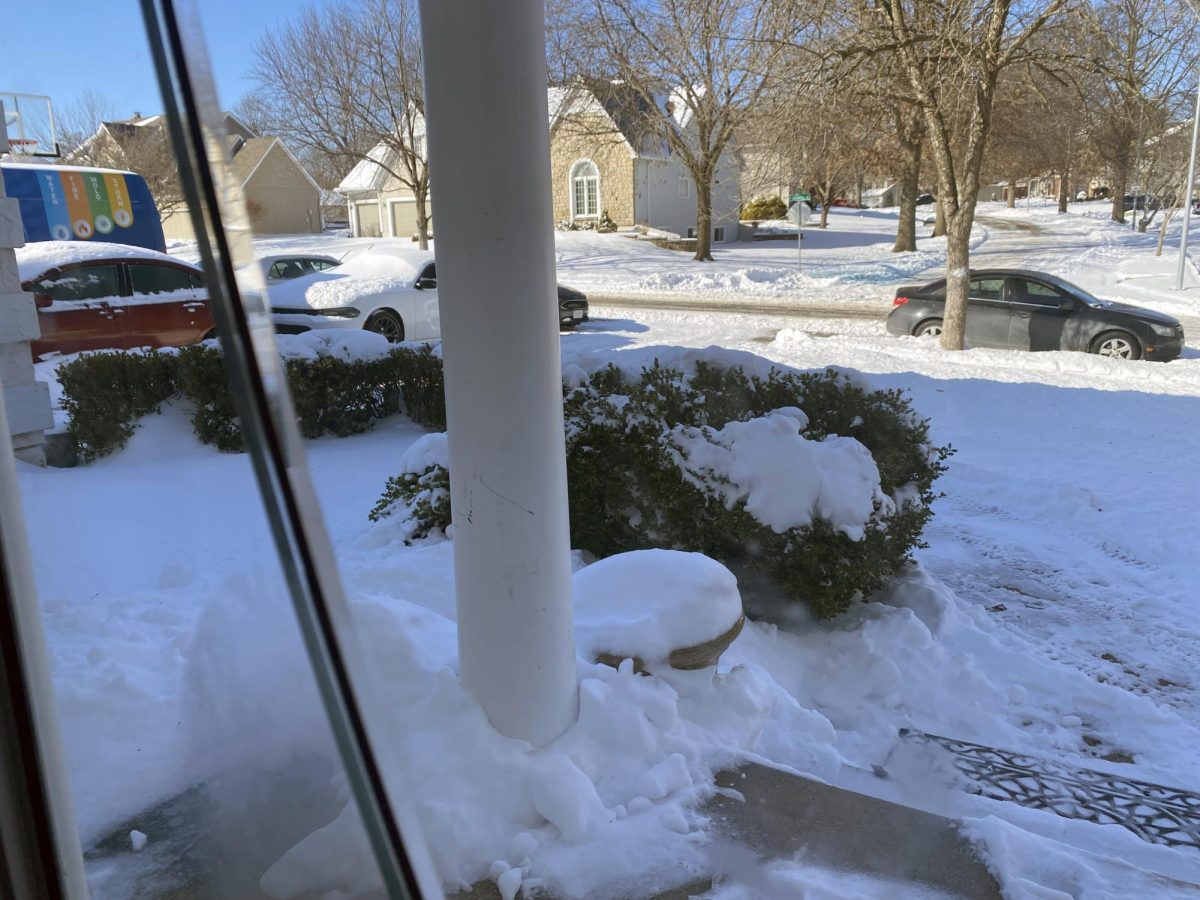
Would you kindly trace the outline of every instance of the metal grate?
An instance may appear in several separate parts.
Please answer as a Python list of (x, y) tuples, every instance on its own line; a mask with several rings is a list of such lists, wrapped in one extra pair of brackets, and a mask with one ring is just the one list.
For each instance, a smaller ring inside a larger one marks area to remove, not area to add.
[(899, 734), (904, 739), (937, 745), (949, 753), (956, 769), (969, 780), (971, 793), (1036, 809), (1047, 810), (1065, 818), (1120, 825), (1149, 843), (1200, 848), (1200, 794), (1087, 769), (1076, 769), (1042, 758), (903, 728)]

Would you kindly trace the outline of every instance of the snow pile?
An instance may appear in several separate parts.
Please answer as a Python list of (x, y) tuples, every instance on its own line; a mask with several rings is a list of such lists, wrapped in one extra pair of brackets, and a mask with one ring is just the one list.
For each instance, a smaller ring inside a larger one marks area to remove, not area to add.
[(363, 330), (340, 329), (320, 329), (296, 334), (276, 334), (276, 343), (281, 356), (285, 359), (300, 359), (312, 361), (328, 356), (349, 362), (362, 362), (379, 360), (387, 357), (394, 347), (381, 335)]
[(741, 502), (756, 519), (778, 533), (810, 525), (819, 517), (855, 541), (860, 540), (877, 504), (892, 504), (880, 489), (879, 471), (868, 449), (854, 438), (831, 435), (821, 441), (810, 441), (799, 434), (807, 424), (807, 417), (800, 409), (778, 409), (764, 417), (744, 422), (729, 422), (721, 429), (677, 427), (669, 434), (682, 472), (696, 487), (722, 495), (727, 510)]
[[(826, 779), (838, 770), (834, 730), (824, 716), (799, 707), (773, 679), (757, 667), (639, 675), (580, 660), (580, 711), (577, 723), (549, 746), (540, 749), (498, 734), (458, 681), (451, 580), (434, 592), (426, 574), (451, 572), (452, 545), (445, 541), (372, 553), (406, 599), (385, 593), (377, 576), (360, 572), (350, 592), (363, 653), (376, 675), (378, 715), (392, 723), (391, 788), (420, 823), (442, 880), (451, 888), (491, 877), (505, 886), (545, 884), (562, 896), (624, 896), (646, 892), (704, 868), (706, 836), (695, 806), (712, 790), (712, 771), (743, 755), (787, 746), (789, 762)], [(291, 711), (319, 708), (296, 641), (276, 628), (279, 600), (260, 596), (253, 605), (231, 600), (208, 611), (192, 655), (192, 729), (201, 731), (220, 768), (286, 766), (291, 759), (333, 753), (323, 724)], [(296, 845), (265, 876), (261, 886), (275, 897), (367, 887), (372, 877), (355, 810), (348, 806), (337, 820)], [(717, 588), (729, 614), (737, 591), (722, 568), (695, 554), (669, 554), (671, 567), (682, 583)], [(653, 557), (636, 557), (616, 565), (623, 581)], [(214, 635), (234, 633), (254, 637), (231, 648)], [(588, 577), (585, 569), (577, 575), (583, 586), (615, 579)], [(404, 572), (423, 578), (409, 589)]]
[(644, 550), (615, 555), (591, 564), (575, 575), (572, 582), (577, 646), (583, 658), (594, 659), (598, 653), (636, 657), (646, 663), (665, 660), (672, 650), (707, 642), (730, 629), (742, 614), (742, 604), (735, 577), (725, 566), (700, 554), (666, 550)]
[(24, 281), (37, 277), (50, 268), (91, 260), (108, 259), (132, 259), (169, 262), (176, 265), (180, 260), (150, 249), (119, 243), (81, 240), (77, 241), (41, 241), (28, 243), (16, 250), (19, 278)]

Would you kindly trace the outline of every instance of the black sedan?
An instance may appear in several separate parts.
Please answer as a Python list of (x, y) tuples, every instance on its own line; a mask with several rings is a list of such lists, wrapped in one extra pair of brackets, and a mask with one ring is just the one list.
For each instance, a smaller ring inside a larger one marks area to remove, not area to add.
[[(1173, 360), (1181, 354), (1184, 338), (1182, 324), (1173, 317), (1145, 309), (1098, 299), (1083, 289), (1051, 274), (1017, 269), (972, 270), (970, 281), (965, 343), (972, 347), (1032, 350), (1076, 350), (1124, 359)], [(943, 322), (946, 288), (945, 278), (923, 285), (898, 288), (887, 323), (888, 332), (897, 335), (940, 335)]]
[(560, 284), (557, 286), (560, 326), (562, 330), (572, 329), (581, 322), (588, 321), (589, 305), (585, 294), (579, 291)]

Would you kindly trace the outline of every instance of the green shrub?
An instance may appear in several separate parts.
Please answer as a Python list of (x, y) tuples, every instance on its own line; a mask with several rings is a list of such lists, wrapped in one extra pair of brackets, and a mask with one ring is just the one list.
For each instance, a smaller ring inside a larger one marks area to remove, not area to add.
[(773, 220), (782, 219), (787, 213), (787, 204), (778, 197), (764, 197), (754, 198), (743, 207), (741, 218), (745, 220)]
[(68, 430), (83, 460), (90, 461), (123, 448), (135, 430), (138, 419), (157, 410), (176, 390), (174, 382), (175, 358), (169, 353), (107, 351), (82, 356), (59, 367), (57, 374), (63, 393), (62, 406), (69, 419)]
[[(138, 418), (157, 409), (162, 401), (178, 393), (192, 403), (192, 428), (201, 441), (225, 451), (242, 451), (243, 445), (235, 407), (229, 391), (220, 348), (207, 342), (173, 351), (140, 353), (106, 352), (82, 356), (58, 369), (64, 395), (63, 405), (70, 417), (70, 430), (83, 458), (89, 461), (121, 448), (133, 432)], [(419, 424), (438, 431), (446, 429), (443, 366), (429, 345), (395, 348), (379, 359), (351, 360), (329, 354), (283, 360), (301, 435), (308, 438), (329, 434), (341, 437), (369, 431), (376, 420), (402, 411)]]
[(446, 430), (445, 393), (442, 360), (427, 343), (414, 348), (403, 347), (392, 350), (391, 359), (395, 379), (399, 386), (402, 411), (412, 420), (425, 427), (436, 430)]
[(177, 376), (179, 389), (182, 395), (193, 402), (192, 423), (194, 432), (201, 441), (228, 452), (242, 451), (243, 447), (239, 425), (227, 382), (220, 350), (214, 344), (200, 344), (180, 349), (178, 356), (179, 362)]
[[(565, 389), (564, 403), (572, 545), (602, 556), (651, 546), (699, 551), (730, 566), (745, 584), (767, 583), (770, 589), (745, 598), (751, 611), (770, 614), (771, 593), (805, 602), (818, 617), (843, 613), (854, 600), (874, 592), (907, 561), (932, 513), (933, 486), (952, 450), (930, 445), (927, 421), (918, 418), (901, 392), (867, 390), (845, 375), (832, 371), (799, 374), (774, 371), (764, 378), (749, 376), (740, 369), (698, 364), (691, 376), (656, 363), (632, 380), (612, 366), (594, 373), (584, 384)], [(733, 422), (747, 422), (787, 408), (798, 408), (808, 420), (799, 435), (816, 442), (833, 435), (855, 438), (873, 454), (886, 500), (878, 501), (859, 541), (822, 520), (776, 532), (750, 514), (744, 500), (729, 504), (721, 477), (702, 478), (687, 463), (682, 438), (716, 440), (714, 432)], [(418, 537), (450, 524), (449, 504), (416, 506), (411, 499), (420, 486), (446, 477), (433, 465), (419, 474), (430, 481), (393, 481), (370, 516), (376, 520), (390, 513), (413, 519), (411, 534)]]

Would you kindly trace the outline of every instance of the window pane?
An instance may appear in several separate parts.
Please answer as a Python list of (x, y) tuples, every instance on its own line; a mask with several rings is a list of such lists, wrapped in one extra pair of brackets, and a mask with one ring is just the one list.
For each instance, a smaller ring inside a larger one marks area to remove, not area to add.
[(71, 269), (51, 278), (40, 282), (38, 290), (49, 295), (54, 301), (85, 301), (109, 298), (119, 296), (119, 267), (115, 265), (93, 265)]
[(976, 279), (970, 283), (970, 296), (975, 298), (986, 299), (1000, 299), (1002, 293), (1004, 282), (1003, 278)]
[(131, 264), (129, 268), (131, 285), (134, 294), (149, 294), (166, 293), (191, 289), (193, 274), (185, 270), (166, 266)]

